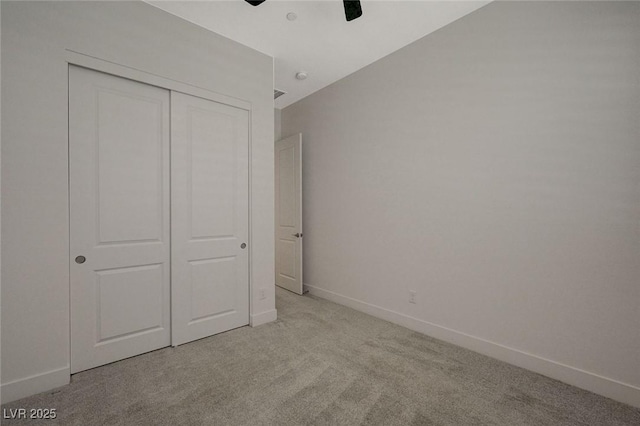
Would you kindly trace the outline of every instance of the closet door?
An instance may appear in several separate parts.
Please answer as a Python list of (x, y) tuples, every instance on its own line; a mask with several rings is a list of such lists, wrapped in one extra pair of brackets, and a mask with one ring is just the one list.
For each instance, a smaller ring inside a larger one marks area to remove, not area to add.
[(249, 324), (248, 237), (248, 111), (172, 91), (171, 96), (172, 124), (171, 128), (172, 242), (172, 342), (173, 346)]
[(167, 90), (81, 68), (71, 66), (69, 70), (70, 251), (71, 301), (71, 372), (76, 372), (170, 345), (170, 327), (169, 128), (170, 96)]

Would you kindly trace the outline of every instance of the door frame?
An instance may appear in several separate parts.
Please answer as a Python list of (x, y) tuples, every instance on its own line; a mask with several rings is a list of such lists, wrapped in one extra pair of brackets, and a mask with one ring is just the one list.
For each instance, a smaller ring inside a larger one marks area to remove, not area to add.
[(247, 101), (217, 93), (197, 86), (161, 76), (137, 69), (112, 62), (104, 60), (68, 49), (66, 49), (65, 54), (67, 63), (120, 77), (136, 81), (150, 85), (199, 97), (245, 110), (251, 112), (251, 103)]
[[(248, 112), (248, 235), (247, 242), (249, 246), (248, 251), (249, 319), (249, 325), (253, 326), (252, 321), (254, 310), (253, 302), (254, 298), (252, 258), (253, 248), (253, 232), (252, 225), (253, 221), (252, 200), (252, 108), (251, 102), (221, 94), (187, 83), (119, 64), (75, 51), (66, 48), (65, 53), (65, 59), (67, 63), (67, 76), (71, 65), (80, 67), (127, 79), (149, 85), (198, 97), (215, 102), (244, 110)], [(69, 269), (71, 266), (72, 252), (69, 244), (68, 261)], [(69, 300), (71, 300), (71, 274), (69, 274)], [(73, 336), (69, 333), (69, 355), (71, 352), (71, 340)], [(171, 330), (171, 347), (174, 341), (173, 330)], [(71, 315), (69, 315), (69, 330), (71, 330)], [(70, 181), (66, 189), (70, 193)], [(68, 197), (68, 209), (70, 209), (70, 198)], [(71, 226), (69, 226), (69, 239), (71, 236)], [(67, 158), (67, 168), (71, 166)], [(67, 93), (70, 88), (67, 84)], [(69, 304), (69, 309), (73, 308)]]

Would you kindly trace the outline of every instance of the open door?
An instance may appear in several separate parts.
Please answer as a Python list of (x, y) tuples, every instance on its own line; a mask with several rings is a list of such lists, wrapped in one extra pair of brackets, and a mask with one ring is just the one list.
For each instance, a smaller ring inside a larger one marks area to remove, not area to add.
[(302, 240), (303, 236), (302, 225), (302, 155), (301, 151), (302, 135), (297, 134), (276, 142), (275, 147), (275, 162), (276, 250), (276, 271), (275, 281), (276, 285), (299, 294), (303, 294), (302, 267)]

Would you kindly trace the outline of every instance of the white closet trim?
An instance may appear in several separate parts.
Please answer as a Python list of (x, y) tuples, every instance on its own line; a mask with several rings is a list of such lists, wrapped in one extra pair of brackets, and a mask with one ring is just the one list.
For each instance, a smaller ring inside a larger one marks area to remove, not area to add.
[(187, 94), (199, 97), (245, 110), (251, 111), (252, 107), (251, 103), (243, 100), (213, 92), (203, 88), (179, 81), (101, 59), (88, 55), (66, 49), (65, 55), (67, 63), (91, 69), (116, 76), (126, 78), (162, 88)]

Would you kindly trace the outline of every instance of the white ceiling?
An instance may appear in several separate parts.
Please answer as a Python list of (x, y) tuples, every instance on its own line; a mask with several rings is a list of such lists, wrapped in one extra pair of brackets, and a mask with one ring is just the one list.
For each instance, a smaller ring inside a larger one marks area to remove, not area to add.
[[(363, 16), (351, 22), (346, 22), (342, 0), (297, 1), (267, 0), (256, 8), (241, 0), (216, 0), (212, 1), (147, 1), (155, 6), (275, 58), (275, 88), (288, 92), (275, 101), (276, 108), (283, 108), (387, 55), (485, 5), (490, 1), (399, 1), (361, 0)], [(308, 72), (308, 79), (301, 81), (294, 76), (299, 71)], [(296, 12), (297, 18), (294, 22), (286, 19), (287, 12)]]

